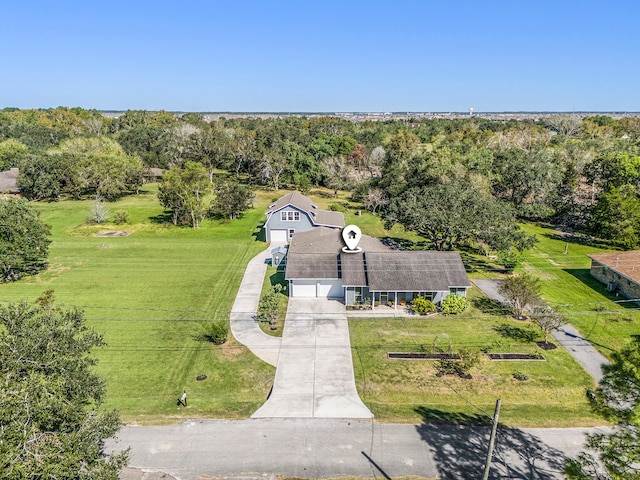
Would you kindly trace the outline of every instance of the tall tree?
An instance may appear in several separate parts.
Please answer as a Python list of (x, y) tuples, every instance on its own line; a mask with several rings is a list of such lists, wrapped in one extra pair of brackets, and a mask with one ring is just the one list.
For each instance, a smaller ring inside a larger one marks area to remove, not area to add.
[(83, 312), (76, 310), (64, 310), (55, 306), (50, 290), (34, 304), (24, 302), (0, 306), (0, 423), (0, 476), (4, 479), (84, 479), (117, 480), (119, 470), (127, 463), (128, 451), (108, 457), (103, 456), (104, 440), (114, 436), (121, 426), (117, 412), (100, 410), (105, 391), (104, 382), (92, 370), (97, 361), (91, 355), (92, 349), (104, 345), (102, 337), (85, 325)]
[(510, 209), (471, 184), (463, 184), (457, 182), (410, 189), (392, 199), (386, 212), (385, 219), (388, 226), (398, 222), (407, 229), (414, 231), (429, 240), (435, 250), (452, 250), (465, 241), (481, 241), (490, 244), (498, 234), (503, 247), (521, 240), (521, 232)]
[(214, 187), (215, 195), (211, 209), (214, 214), (228, 217), (230, 219), (234, 219), (250, 208), (255, 197), (254, 193), (249, 187), (245, 186), (234, 180), (219, 181)]
[(174, 224), (189, 224), (194, 228), (198, 228), (200, 221), (204, 219), (208, 210), (211, 200), (212, 185), (209, 180), (205, 167), (198, 163), (189, 161), (182, 166), (175, 166), (164, 173), (163, 180), (159, 188), (158, 197), (162, 205), (172, 211), (172, 220)]
[(499, 292), (505, 299), (508, 305), (512, 308), (514, 313), (520, 317), (526, 317), (527, 311), (529, 307), (540, 304), (540, 281), (536, 278), (527, 274), (520, 274), (522, 275), (512, 276), (506, 279), (499, 287)]
[(47, 238), (49, 227), (41, 221), (38, 214), (26, 200), (11, 198), (4, 200), (0, 200), (0, 273), (3, 281), (14, 281), (25, 275), (33, 275), (47, 267), (48, 246), (50, 242)]
[[(637, 338), (621, 350), (613, 353), (611, 364), (602, 366), (604, 375), (595, 394), (590, 397), (595, 411), (601, 413), (605, 419), (616, 425), (611, 431), (587, 435), (586, 447), (592, 452), (584, 452), (575, 459), (568, 462), (566, 473), (573, 480), (602, 479), (635, 480), (640, 478), (640, 338)], [(593, 452), (597, 455), (598, 461), (594, 457)], [(605, 469), (603, 473), (601, 466)]]

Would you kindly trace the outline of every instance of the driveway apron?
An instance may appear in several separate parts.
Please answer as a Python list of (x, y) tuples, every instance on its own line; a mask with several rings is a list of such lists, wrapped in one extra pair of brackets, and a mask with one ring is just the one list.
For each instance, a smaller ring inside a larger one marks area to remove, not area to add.
[(248, 264), (231, 312), (230, 319), (231, 331), (237, 341), (245, 345), (258, 357), (267, 363), (276, 367), (280, 348), (281, 339), (268, 335), (261, 330), (256, 320), (256, 316), (260, 297), (267, 267), (267, 259), (271, 257), (271, 250), (281, 244), (272, 244), (268, 248), (253, 258)]
[(272, 391), (266, 403), (254, 413), (253, 418), (372, 418), (372, 414), (360, 399), (356, 391), (347, 318), (343, 304), (338, 301), (320, 298), (290, 298)]

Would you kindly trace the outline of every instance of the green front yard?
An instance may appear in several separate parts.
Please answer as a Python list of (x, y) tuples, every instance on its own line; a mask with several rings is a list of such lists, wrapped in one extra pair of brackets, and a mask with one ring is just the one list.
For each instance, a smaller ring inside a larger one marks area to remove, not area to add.
[[(132, 217), (129, 225), (88, 226), (84, 223), (92, 201), (68, 201), (36, 204), (44, 220), (53, 226), (49, 269), (39, 276), (0, 286), (0, 301), (35, 300), (45, 289), (54, 288), (58, 303), (84, 309), (89, 324), (104, 336), (108, 346), (97, 351), (98, 371), (108, 383), (107, 406), (117, 406), (126, 422), (161, 423), (187, 417), (246, 418), (264, 402), (272, 383), (274, 371), (232, 338), (220, 348), (199, 340), (203, 321), (227, 319), (248, 260), (266, 247), (258, 232), (268, 203), (285, 192), (258, 192), (255, 207), (238, 221), (205, 221), (198, 230), (166, 224), (152, 184), (146, 191), (109, 205), (111, 211), (127, 209)], [(592, 380), (564, 349), (542, 352), (533, 342), (517, 339), (518, 330), (529, 326), (510, 318), (472, 289), (474, 307), (463, 315), (422, 318), (349, 320), (358, 393), (380, 421), (416, 422), (491, 416), (496, 398), (502, 398), (502, 423), (520, 426), (577, 426), (603, 423), (589, 411), (584, 390), (595, 386)], [(527, 224), (527, 232), (536, 234), (540, 242), (525, 257), (521, 269), (542, 279), (544, 300), (567, 315), (570, 321), (605, 354), (627, 342), (631, 333), (640, 333), (640, 315), (626, 303), (619, 303), (588, 275), (590, 260), (584, 255), (601, 250), (576, 243), (567, 244), (549, 229)], [(547, 361), (490, 361), (486, 357), (471, 371), (473, 378), (436, 377), (435, 361), (387, 359), (387, 352), (431, 351), (437, 336), (437, 348), (447, 348), (450, 339), (454, 352), (462, 348), (496, 352), (543, 353)], [(346, 211), (346, 222), (360, 225), (364, 233), (411, 243), (420, 239), (398, 227), (386, 232), (379, 217), (364, 212), (355, 216), (356, 206)], [(465, 254), (478, 268), (473, 277), (500, 277), (505, 274), (482, 268), (486, 259)], [(347, 202), (344, 195), (337, 199), (313, 190), (312, 197), (322, 208)], [(270, 267), (265, 279), (263, 293), (273, 283), (282, 281), (282, 274)], [(95, 236), (101, 230), (127, 230), (132, 234), (121, 237)], [(189, 409), (177, 409), (177, 397), (186, 387), (189, 400)], [(281, 318), (286, 310), (286, 296), (279, 305)], [(208, 376), (203, 382), (195, 379), (201, 373)]]
[[(86, 226), (84, 222), (92, 202), (69, 201), (36, 204), (43, 219), (52, 226), (52, 243), (50, 247), (50, 268), (39, 276), (0, 286), (0, 300), (36, 299), (44, 289), (53, 288), (59, 304), (76, 306), (85, 310), (88, 323), (104, 336), (108, 346), (95, 352), (99, 360), (97, 371), (108, 381), (107, 405), (118, 407), (125, 420), (135, 422), (161, 422), (174, 416), (244, 418), (260, 406), (269, 391), (273, 376), (273, 368), (265, 364), (232, 339), (219, 348), (198, 339), (203, 321), (229, 318), (229, 312), (248, 261), (266, 246), (255, 239), (269, 199), (262, 196), (257, 199), (255, 208), (243, 218), (232, 222), (208, 221), (199, 229), (176, 227), (161, 222), (162, 210), (155, 195), (153, 185), (143, 194), (126, 198), (109, 206), (111, 210), (126, 209), (131, 213), (131, 225)], [(98, 237), (93, 235), (102, 230), (130, 230), (132, 234), (125, 237)], [(185, 387), (189, 394), (188, 410), (178, 410), (175, 402)], [(203, 381), (195, 381), (201, 373), (209, 377)]]
[[(388, 422), (421, 422), (424, 418), (435, 422), (453, 418), (491, 418), (497, 397), (502, 399), (501, 423), (513, 426), (573, 426), (598, 424), (603, 422), (590, 412), (585, 393), (585, 388), (593, 388), (595, 384), (590, 377), (565, 350), (559, 348), (551, 351), (542, 351), (534, 342), (519, 339), (524, 331), (530, 330), (530, 325), (498, 314), (484, 313), (475, 307), (462, 315), (413, 318), (350, 320), (350, 331), (358, 391), (378, 420)], [(492, 361), (484, 354), (480, 355), (480, 364), (471, 369), (471, 380), (451, 375), (436, 377), (436, 360), (395, 360), (387, 358), (387, 352), (434, 352), (434, 341), (437, 350), (448, 351), (450, 341), (453, 353), (463, 348), (478, 352), (484, 350), (494, 353), (537, 353), (545, 356), (546, 361)], [(481, 296), (474, 290), (475, 303), (482, 305)], [(523, 374), (527, 380), (517, 380), (513, 374)]]

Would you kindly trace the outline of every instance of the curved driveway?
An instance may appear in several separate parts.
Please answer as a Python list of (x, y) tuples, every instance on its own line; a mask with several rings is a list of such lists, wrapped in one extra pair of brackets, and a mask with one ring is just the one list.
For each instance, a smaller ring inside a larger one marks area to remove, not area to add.
[(273, 388), (267, 402), (253, 414), (252, 418), (373, 418), (372, 414), (360, 399), (356, 391), (347, 318), (344, 305), (338, 301), (323, 299), (302, 299), (290, 298), (282, 339), (265, 334), (260, 328), (255, 318), (271, 249), (279, 245), (271, 244), (269, 248), (254, 257), (248, 265), (231, 312), (230, 320), (232, 335), (262, 360), (277, 367)]
[(267, 267), (267, 259), (271, 258), (271, 249), (280, 245), (272, 244), (268, 248), (254, 257), (248, 264), (234, 303), (231, 311), (230, 318), (231, 331), (236, 340), (248, 347), (259, 358), (273, 366), (277, 365), (281, 341), (281, 338), (268, 335), (261, 330), (256, 319), (257, 310)]

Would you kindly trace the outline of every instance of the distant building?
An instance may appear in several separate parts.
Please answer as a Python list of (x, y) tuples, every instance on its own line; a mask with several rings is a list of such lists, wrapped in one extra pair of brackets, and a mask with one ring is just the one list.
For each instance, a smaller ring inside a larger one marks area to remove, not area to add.
[(7, 171), (0, 172), (0, 194), (18, 195), (20, 191), (17, 185), (17, 181), (19, 174), (19, 168), (11, 168)]

